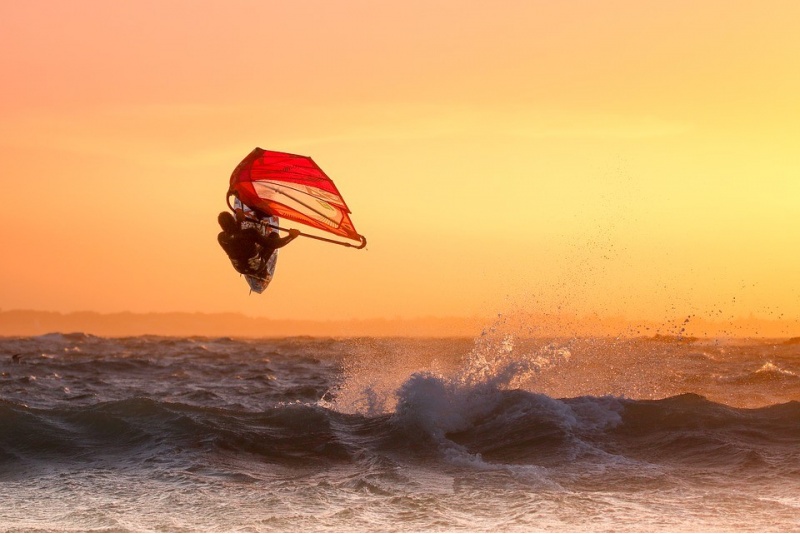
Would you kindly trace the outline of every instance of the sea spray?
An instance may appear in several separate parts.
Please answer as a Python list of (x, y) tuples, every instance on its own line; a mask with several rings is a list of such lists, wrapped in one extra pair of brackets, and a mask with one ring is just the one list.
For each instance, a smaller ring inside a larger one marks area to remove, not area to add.
[(365, 415), (389, 414), (395, 411), (406, 381), (419, 374), (428, 374), (446, 383), (451, 390), (467, 388), (479, 391), (536, 387), (533, 383), (541, 373), (555, 368), (570, 360), (571, 354), (567, 347), (554, 341), (527, 339), (520, 342), (517, 336), (492, 329), (484, 332), (475, 339), (435, 340), (414, 343), (414, 350), (410, 350), (403, 344), (390, 339), (357, 339), (349, 345), (349, 355), (343, 360), (344, 380), (329, 391), (322, 401), (323, 405), (345, 413), (359, 413)]

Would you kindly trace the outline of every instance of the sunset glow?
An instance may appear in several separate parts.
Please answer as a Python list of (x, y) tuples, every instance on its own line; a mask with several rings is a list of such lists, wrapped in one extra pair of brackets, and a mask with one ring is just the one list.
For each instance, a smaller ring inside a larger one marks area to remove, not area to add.
[[(798, 2), (508, 2), (468, 5), (457, 1), (354, 2), (107, 2), (83, 0), (76, 2), (5, 2), (0, 8), (0, 69), (3, 73), (0, 133), (0, 232), (4, 250), (0, 270), (0, 309), (11, 310), (243, 313), (256, 317), (304, 320), (492, 316), (514, 310), (541, 313), (560, 311), (654, 321), (695, 314), (711, 320), (746, 317), (800, 321), (800, 35)], [(362, 252), (300, 239), (281, 252), (275, 280), (263, 296), (251, 295), (217, 244), (216, 214), (225, 208), (225, 193), (233, 167), (256, 146), (310, 156), (334, 179), (352, 211), (353, 222), (370, 243)]]

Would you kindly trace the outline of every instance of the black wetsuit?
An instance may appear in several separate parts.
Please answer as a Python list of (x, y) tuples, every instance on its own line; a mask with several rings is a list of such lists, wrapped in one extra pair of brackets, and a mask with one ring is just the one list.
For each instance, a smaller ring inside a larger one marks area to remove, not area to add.
[(284, 246), (294, 239), (293, 235), (280, 238), (276, 232), (271, 232), (266, 238), (254, 228), (245, 228), (231, 233), (223, 231), (218, 234), (218, 242), (228, 255), (235, 269), (242, 274), (254, 276), (261, 276), (266, 268), (268, 260), (275, 250)]

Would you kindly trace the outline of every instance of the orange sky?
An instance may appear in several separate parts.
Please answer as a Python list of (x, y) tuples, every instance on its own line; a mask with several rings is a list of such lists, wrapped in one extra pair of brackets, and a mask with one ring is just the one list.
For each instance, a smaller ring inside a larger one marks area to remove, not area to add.
[[(696, 313), (715, 318), (753, 314), (773, 318), (800, 319), (800, 8), (798, 2), (671, 1), (483, 2), (436, 1), (370, 2), (162, 1), (80, 2), (3, 2), (0, 6), (0, 194), (5, 201), (0, 212), (0, 308), (53, 310), (242, 312), (252, 316), (303, 319), (488, 315), (519, 309), (538, 311), (564, 310), (655, 319)], [(264, 296), (251, 295), (216, 243), (216, 213), (222, 209), (230, 171), (254, 146), (309, 155), (335, 180), (352, 210), (355, 227), (370, 240), (365, 252), (300, 239), (281, 252), (276, 278)]]

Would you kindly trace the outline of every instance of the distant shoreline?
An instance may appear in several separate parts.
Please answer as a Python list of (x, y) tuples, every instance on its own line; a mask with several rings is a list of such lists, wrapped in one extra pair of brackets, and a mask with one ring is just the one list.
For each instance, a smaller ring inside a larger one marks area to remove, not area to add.
[(0, 311), (0, 336), (32, 336), (53, 333), (83, 333), (105, 337), (120, 337), (146, 335), (169, 336), (242, 337), (250, 338), (307, 336), (318, 337), (475, 337), (486, 331), (506, 332), (523, 336), (587, 336), (662, 337), (676, 339), (725, 337), (729, 338), (748, 337), (790, 339), (800, 337), (800, 320), (776, 320), (748, 317), (722, 322), (693, 318), (689, 321), (671, 320), (661, 322), (645, 321), (638, 322), (620, 318), (538, 315), (534, 314), (511, 316), (502, 320), (479, 317), (456, 317), (382, 318), (322, 321), (306, 320), (256, 318), (237, 313), (196, 313), (182, 312), (160, 313), (119, 313), (75, 312), (66, 313), (28, 310)]
[(442, 337), (469, 336), (480, 334), (482, 326), (489, 320), (479, 318), (361, 319), (320, 321), (306, 320), (256, 318), (236, 313), (197, 313), (181, 312), (159, 313), (139, 313), (123, 312), (117, 313), (77, 312), (65, 313), (24, 310), (0, 311), (0, 336), (30, 336), (51, 333), (83, 333), (106, 337), (119, 337), (144, 335), (230, 337), (286, 337), (303, 336), (326, 337), (379, 336)]

